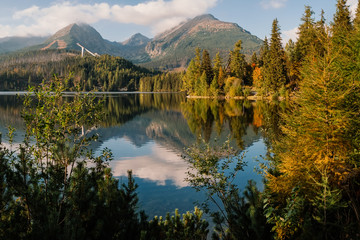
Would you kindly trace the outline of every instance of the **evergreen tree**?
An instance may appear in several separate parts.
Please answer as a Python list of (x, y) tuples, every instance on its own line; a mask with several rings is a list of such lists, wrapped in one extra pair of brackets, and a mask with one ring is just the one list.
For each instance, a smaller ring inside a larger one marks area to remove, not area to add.
[(231, 52), (230, 50), (229, 64), (231, 76), (235, 77), (241, 80), (243, 86), (245, 81), (246, 75), (246, 63), (244, 54), (241, 53), (242, 47), (242, 41), (240, 40), (236, 43), (235, 44), (234, 48)]
[(354, 26), (354, 27), (358, 32), (360, 29), (360, 2), (359, 0), (357, 7), (355, 17), (353, 22)]
[(310, 51), (313, 45), (317, 38), (316, 39), (315, 24), (315, 19), (313, 18), (314, 12), (312, 11), (310, 6), (305, 6), (305, 10), (304, 14), (301, 19), (302, 23), (299, 27), (298, 35), (298, 39), (296, 45), (295, 54), (295, 58), (294, 60), (300, 63), (301, 63)]
[(338, 0), (337, 2), (336, 9), (336, 13), (335, 13), (333, 22), (331, 27), (332, 33), (332, 39), (334, 43), (335, 44), (340, 47), (347, 45), (347, 41), (353, 29), (353, 26), (351, 22), (351, 18), (349, 8), (347, 4), (346, 6), (346, 0)]
[(194, 69), (197, 74), (197, 77), (200, 77), (202, 73), (201, 70), (202, 59), (201, 56), (201, 49), (197, 47), (195, 50), (195, 54), (194, 63), (195, 69)]
[(214, 68), (213, 66), (214, 76), (217, 80), (219, 76), (220, 68), (221, 68), (223, 64), (222, 59), (219, 52), (218, 51), (214, 59), (213, 60), (213, 64)]
[(252, 67), (254, 67), (258, 65), (258, 58), (256, 53), (255, 51), (252, 55), (251, 60)]
[(191, 95), (195, 87), (195, 83), (197, 78), (197, 72), (194, 59), (193, 58), (190, 62), (185, 74), (183, 78), (183, 90), (189, 93)]
[(267, 92), (276, 93), (283, 87), (285, 86), (287, 79), (287, 75), (285, 57), (285, 53), (281, 42), (280, 29), (278, 25), (278, 19), (274, 19), (272, 26), (272, 31), (271, 35), (269, 51), (264, 60), (264, 75), (263, 73), (264, 81), (264, 85)]
[(262, 67), (264, 64), (265, 60), (267, 57), (269, 50), (269, 43), (267, 37), (265, 37), (263, 44), (261, 48), (260, 52), (259, 67)]
[(268, 76), (268, 68), (269, 60), (268, 62), (269, 54), (269, 45), (267, 37), (265, 37), (263, 44), (260, 51), (259, 66), (259, 67), (254, 69), (253, 76), (253, 83), (257, 88), (258, 94), (261, 95), (267, 95), (269, 91), (269, 87), (266, 83), (267, 79), (269, 79)]
[(219, 70), (218, 79), (217, 77), (218, 83), (218, 85), (221, 91), (223, 88), (226, 76), (226, 74), (222, 66), (220, 66)]
[(208, 51), (204, 49), (203, 52), (201, 66), (201, 70), (202, 74), (204, 71), (206, 75), (206, 82), (209, 87), (214, 77), (214, 74), (213, 69), (211, 63), (211, 59)]

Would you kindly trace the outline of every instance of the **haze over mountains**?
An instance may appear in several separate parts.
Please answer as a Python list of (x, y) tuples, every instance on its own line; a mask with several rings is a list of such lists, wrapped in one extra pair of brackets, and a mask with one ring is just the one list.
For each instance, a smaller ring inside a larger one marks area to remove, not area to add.
[(182, 23), (177, 26), (158, 35), (151, 39), (139, 33), (135, 34), (127, 40), (122, 42), (112, 42), (103, 38), (94, 28), (86, 24), (72, 24), (60, 30), (50, 37), (46, 39), (38, 37), (34, 37), (22, 38), (22, 41), (16, 41), (12, 38), (0, 39), (0, 53), (10, 52), (18, 50), (37, 50), (56, 49), (79, 50), (81, 49), (75, 44), (79, 43), (94, 53), (120, 56), (147, 67), (160, 68), (170, 68), (185, 67), (193, 56), (196, 47), (208, 50), (212, 57), (219, 51), (224, 59), (226, 59), (229, 51), (240, 38), (243, 43), (243, 53), (250, 55), (255, 51), (259, 51), (262, 40), (234, 23), (223, 22), (208, 14), (196, 17)]

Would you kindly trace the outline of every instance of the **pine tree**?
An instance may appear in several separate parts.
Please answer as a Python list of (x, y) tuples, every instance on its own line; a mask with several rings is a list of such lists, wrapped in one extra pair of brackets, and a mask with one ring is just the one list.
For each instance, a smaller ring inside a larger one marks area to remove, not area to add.
[(242, 42), (240, 39), (235, 45), (233, 50), (231, 51), (230, 52), (230, 56), (229, 58), (230, 62), (229, 64), (231, 76), (235, 77), (241, 80), (243, 86), (245, 81), (246, 75), (246, 63), (244, 54), (241, 53), (242, 47)]
[(263, 75), (264, 79), (264, 83), (266, 90), (272, 93), (277, 93), (281, 88), (285, 86), (287, 79), (287, 75), (285, 57), (285, 53), (281, 42), (280, 29), (278, 25), (278, 21), (276, 18), (273, 22), (270, 43), (269, 51), (264, 60), (264, 73)]
[(347, 44), (347, 40), (353, 30), (353, 26), (351, 22), (351, 18), (349, 8), (346, 4), (346, 0), (338, 0), (337, 2), (336, 9), (336, 13), (335, 13), (333, 22), (331, 27), (332, 33), (332, 39), (334, 43), (335, 44), (340, 47)]
[(259, 65), (261, 68), (264, 64), (264, 62), (267, 57), (269, 50), (269, 45), (267, 37), (265, 37), (263, 44), (263, 46), (261, 47), (260, 54)]
[(354, 27), (358, 32), (360, 29), (360, 2), (359, 0), (357, 7), (355, 17), (353, 22), (354, 26)]
[(202, 75), (201, 68), (202, 60), (201, 56), (200, 52), (201, 54), (201, 49), (197, 47), (195, 50), (195, 54), (194, 63), (195, 68), (194, 70), (196, 71), (197, 75), (197, 77), (200, 77)]
[(269, 57), (269, 45), (267, 37), (265, 37), (263, 45), (260, 52), (259, 69), (255, 70), (253, 76), (253, 82), (258, 89), (258, 93), (261, 95), (268, 95), (269, 91), (269, 87), (270, 85), (268, 82), (269, 77), (268, 76), (269, 62), (270, 64)]
[(304, 59), (309, 53), (312, 46), (316, 40), (315, 25), (315, 19), (313, 18), (314, 12), (312, 11), (310, 6), (305, 6), (305, 11), (303, 16), (301, 19), (302, 23), (299, 27), (298, 36), (299, 36), (296, 44), (295, 53), (295, 58), (294, 60), (301, 63)]
[(252, 55), (251, 59), (251, 63), (252, 67), (254, 67), (258, 65), (258, 58), (256, 53), (255, 51)]
[(223, 64), (222, 59), (219, 52), (218, 51), (214, 59), (213, 60), (213, 69), (215, 78), (218, 79), (219, 75), (220, 68), (221, 68)]
[(226, 76), (225, 72), (222, 66), (220, 66), (219, 70), (218, 79), (217, 77), (218, 83), (218, 85), (221, 91), (223, 88)]
[(202, 60), (201, 65), (201, 70), (202, 74), (204, 71), (206, 74), (206, 82), (209, 87), (214, 77), (214, 74), (213, 69), (211, 63), (211, 59), (208, 51), (207, 50), (203, 50)]

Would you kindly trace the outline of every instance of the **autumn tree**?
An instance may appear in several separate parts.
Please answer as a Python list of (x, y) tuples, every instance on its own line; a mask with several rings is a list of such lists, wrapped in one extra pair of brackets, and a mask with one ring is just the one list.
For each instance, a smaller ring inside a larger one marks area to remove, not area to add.
[[(355, 214), (358, 210), (358, 204), (354, 199), (347, 195), (348, 181), (352, 182), (352, 174), (358, 175), (356, 168), (351, 162), (353, 136), (348, 132), (352, 127), (353, 118), (357, 113), (359, 97), (357, 88), (350, 79), (345, 64), (341, 64), (344, 60), (341, 49), (336, 48), (329, 34), (321, 37), (325, 51), (321, 54), (313, 49), (304, 63), (302, 70), (303, 79), (300, 84), (300, 90), (294, 101), (292, 113), (283, 115), (282, 140), (275, 145), (275, 155), (273, 160), (275, 168), (268, 172), (267, 178), (269, 181), (267, 185), (273, 197), (268, 199), (269, 207), (266, 212), (271, 216), (269, 220), (275, 224), (278, 238), (283, 239), (299, 236), (307, 238), (307, 234), (311, 233), (312, 237), (327, 239), (331, 238), (344, 239), (350, 235), (355, 236), (359, 228), (359, 216)], [(347, 225), (349, 217), (354, 224)], [(349, 213), (350, 208), (353, 213)]]

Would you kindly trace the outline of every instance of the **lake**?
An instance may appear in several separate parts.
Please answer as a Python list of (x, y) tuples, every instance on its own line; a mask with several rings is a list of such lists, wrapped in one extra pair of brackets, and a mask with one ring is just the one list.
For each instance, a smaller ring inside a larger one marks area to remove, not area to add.
[[(90, 146), (97, 155), (105, 148), (112, 149), (114, 160), (110, 163), (114, 176), (125, 182), (127, 170), (131, 169), (139, 186), (138, 190), (140, 206), (151, 217), (155, 215), (164, 215), (168, 212), (173, 212), (176, 207), (181, 212), (192, 210), (204, 200), (204, 193), (193, 190), (184, 179), (188, 170), (188, 163), (183, 159), (184, 149), (200, 141), (205, 141), (211, 144), (220, 144), (230, 138), (232, 147), (246, 152), (245, 159), (247, 164), (243, 171), (237, 176), (236, 182), (242, 190), (250, 179), (256, 180), (258, 188), (262, 189), (262, 177), (254, 170), (263, 160), (261, 156), (266, 156), (266, 150), (263, 123), (264, 114), (262, 112), (265, 103), (260, 103), (238, 100), (219, 101), (210, 99), (187, 99), (183, 94), (175, 93), (120, 93), (104, 95), (104, 120), (96, 130), (100, 137), (100, 141), (94, 143)], [(21, 98), (13, 94), (0, 94), (0, 130), (3, 142), (6, 146), (6, 129), (9, 124), (18, 130), (14, 142), (22, 142), (23, 124), (21, 117)]]

